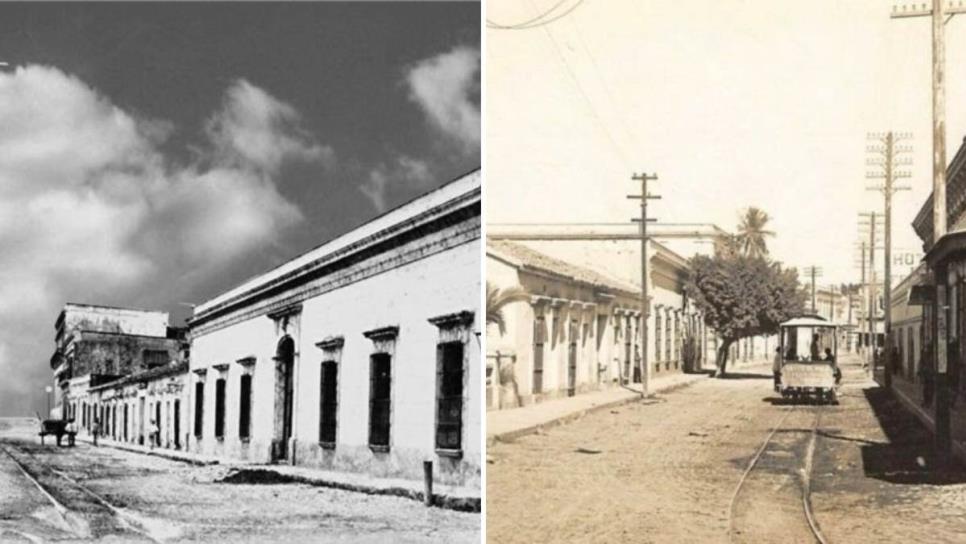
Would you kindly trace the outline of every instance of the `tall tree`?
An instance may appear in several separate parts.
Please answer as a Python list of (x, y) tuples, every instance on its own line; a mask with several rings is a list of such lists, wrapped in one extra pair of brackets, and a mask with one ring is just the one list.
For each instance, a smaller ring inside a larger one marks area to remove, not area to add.
[(705, 324), (714, 330), (723, 340), (718, 349), (716, 361), (719, 378), (725, 375), (730, 347), (741, 338), (778, 333), (780, 323), (803, 311), (806, 297), (804, 290), (799, 286), (797, 272), (793, 269), (783, 269), (779, 263), (766, 261), (763, 257), (721, 251), (712, 256), (697, 255), (691, 259), (690, 273), (686, 286), (687, 293), (704, 316)]
[(765, 257), (768, 253), (766, 238), (775, 236), (775, 232), (765, 229), (771, 218), (766, 212), (756, 207), (748, 207), (740, 219), (736, 236), (738, 245), (745, 254), (752, 257)]

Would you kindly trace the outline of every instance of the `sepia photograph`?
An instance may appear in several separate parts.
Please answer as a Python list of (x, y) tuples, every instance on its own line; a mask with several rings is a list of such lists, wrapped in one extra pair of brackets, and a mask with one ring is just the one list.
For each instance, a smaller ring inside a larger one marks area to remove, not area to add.
[(259, 2), (3, 3), (0, 13), (0, 542), (306, 543), (311, 542), (481, 542), (483, 501), (483, 338), (481, 112), (481, 7), (479, 2)]
[(869, 0), (793, 2), (762, 0), (486, 0), (484, 19), (484, 109), (486, 349), (486, 540), (495, 543), (618, 542), (650, 543), (963, 542), (966, 535), (966, 386), (961, 378), (966, 332), (966, 82), (966, 4), (957, 0)]

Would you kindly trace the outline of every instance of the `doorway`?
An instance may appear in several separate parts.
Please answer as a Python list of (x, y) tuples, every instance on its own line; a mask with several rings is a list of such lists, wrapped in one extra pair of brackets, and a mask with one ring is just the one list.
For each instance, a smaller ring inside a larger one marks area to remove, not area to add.
[(278, 343), (275, 360), (276, 364), (275, 444), (273, 457), (275, 461), (289, 459), (291, 454), (288, 450), (288, 444), (293, 433), (294, 359), (294, 341), (290, 336), (286, 336)]

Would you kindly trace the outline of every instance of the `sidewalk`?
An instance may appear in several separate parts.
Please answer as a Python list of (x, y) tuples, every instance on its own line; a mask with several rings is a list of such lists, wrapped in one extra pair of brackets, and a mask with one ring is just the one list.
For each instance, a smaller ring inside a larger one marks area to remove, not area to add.
[[(633, 384), (626, 387), (618, 387), (537, 403), (522, 407), (500, 410), (491, 410), (486, 413), (487, 446), (497, 441), (508, 441), (577, 419), (589, 413), (641, 400), (641, 384)], [(708, 372), (699, 374), (675, 374), (652, 378), (649, 387), (649, 396), (679, 389), (709, 378)], [(730, 366), (731, 371), (740, 370), (763, 365), (761, 360)]]
[[(922, 386), (909, 381), (902, 377), (894, 375), (892, 381), (892, 392), (902, 405), (922, 422), (931, 433), (935, 433), (934, 410), (934, 405), (923, 407), (922, 400)], [(952, 454), (961, 462), (966, 464), (966, 399), (959, 398), (955, 408), (950, 410), (950, 426), (952, 438)], [(875, 373), (874, 379), (880, 386), (884, 387), (884, 377), (881, 370)]]
[[(101, 437), (98, 441), (98, 447), (111, 447), (117, 449), (160, 457), (201, 466), (219, 464), (220, 460), (214, 457), (202, 455), (181, 450), (176, 450), (164, 448), (152, 448), (145, 446), (125, 442), (121, 442)], [(81, 441), (89, 444), (93, 444), (93, 438), (79, 434), (76, 437), (76, 441)]]
[[(364, 474), (329, 471), (301, 466), (252, 464), (206, 456), (191, 452), (149, 447), (100, 438), (97, 447), (108, 447), (136, 453), (146, 454), (201, 466), (220, 465), (222, 476), (217, 481), (223, 480), (233, 483), (300, 483), (368, 494), (397, 496), (422, 501), (424, 495), (423, 482), (396, 478), (377, 478)], [(434, 482), (433, 489), (433, 505), (441, 508), (469, 512), (481, 512), (481, 498), (479, 489), (444, 485)], [(76, 440), (92, 444), (91, 437), (78, 435)]]

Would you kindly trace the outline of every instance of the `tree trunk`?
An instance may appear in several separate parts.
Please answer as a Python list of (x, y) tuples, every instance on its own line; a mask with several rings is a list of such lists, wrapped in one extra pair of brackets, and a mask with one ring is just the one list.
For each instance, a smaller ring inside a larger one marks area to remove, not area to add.
[(730, 347), (734, 344), (734, 339), (724, 339), (718, 349), (717, 354), (716, 366), (717, 368), (717, 377), (721, 378), (725, 377), (726, 369), (726, 365), (728, 361), (728, 357), (730, 352)]

